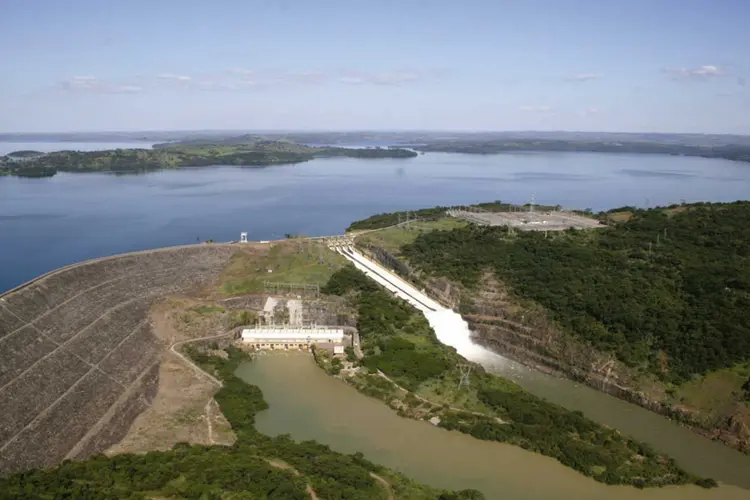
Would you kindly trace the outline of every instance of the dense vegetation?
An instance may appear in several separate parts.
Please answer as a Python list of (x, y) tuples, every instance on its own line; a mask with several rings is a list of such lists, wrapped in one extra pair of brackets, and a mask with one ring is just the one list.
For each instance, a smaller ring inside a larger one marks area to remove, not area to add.
[[(568, 231), (548, 236), (535, 232), (518, 233), (511, 237), (504, 228), (470, 227), (422, 235), (402, 249), (411, 265), (460, 282), (469, 287), (476, 287), (483, 271), (491, 269), (521, 297), (535, 301), (551, 311), (560, 325), (598, 349), (615, 353), (625, 363), (649, 371), (674, 382), (750, 359), (750, 225), (750, 202), (738, 202), (730, 204), (698, 204), (648, 210), (635, 210), (628, 220), (599, 231)], [(617, 213), (600, 214), (605, 219)]]
[(424, 317), (413, 309), (408, 303), (388, 295), (376, 284), (362, 273), (351, 266), (346, 266), (333, 274), (328, 283), (321, 291), (328, 294), (343, 295), (351, 291), (357, 292), (358, 328), (363, 350), (367, 355), (362, 363), (370, 369), (382, 371), (402, 386), (413, 391), (417, 389), (420, 383), (441, 375), (451, 367), (443, 347), (437, 341), (432, 330)]
[(44, 154), (44, 153), (34, 150), (17, 150), (7, 154), (8, 157), (17, 158), (27, 158), (37, 156)]
[(566, 465), (607, 484), (620, 484), (625, 483), (640, 487), (683, 483), (692, 480), (695, 484), (705, 487), (716, 487), (716, 482), (711, 479), (695, 479), (680, 469), (675, 462), (655, 452), (649, 445), (626, 438), (615, 430), (603, 427), (584, 417), (582, 413), (568, 411), (522, 391), (512, 391), (495, 388), (486, 380), (480, 379), (479, 399), (498, 414), (502, 422), (489, 416), (452, 412), (444, 412), (441, 426), (450, 430), (459, 430), (480, 439), (507, 442), (554, 458)]
[(238, 438), (232, 447), (179, 444), (169, 451), (148, 453), (144, 455), (127, 454), (108, 458), (101, 455), (82, 462), (67, 461), (55, 469), (31, 471), (0, 479), (0, 498), (177, 498), (200, 499), (228, 498), (259, 499), (309, 499), (308, 484), (321, 499), (386, 499), (389, 493), (375, 480), (373, 473), (387, 477), (395, 494), (408, 498), (452, 500), (481, 500), (482, 495), (474, 490), (458, 492), (441, 492), (414, 483), (403, 477), (368, 461), (360, 454), (344, 455), (314, 441), (296, 442), (284, 435), (273, 438), (260, 434), (254, 427), (254, 414), (268, 407), (259, 388), (245, 383), (234, 375), (235, 368), (247, 358), (238, 349), (228, 348), (228, 359), (208, 355), (192, 348), (188, 352), (202, 368), (219, 376), (223, 381), (223, 387), (214, 396)]
[(346, 231), (379, 229), (396, 225), (407, 221), (407, 217), (411, 219), (434, 220), (444, 216), (449, 207), (437, 207), (410, 211), (404, 211), (380, 214), (374, 215), (365, 219), (353, 222)]
[(305, 162), (317, 157), (344, 156), (354, 158), (406, 158), (416, 156), (415, 152), (403, 149), (382, 149), (315, 148), (283, 141), (259, 141), (253, 142), (233, 141), (218, 143), (188, 141), (181, 144), (163, 144), (153, 149), (122, 149), (84, 152), (78, 151), (63, 151), (17, 158), (8, 156), (0, 161), (0, 170), (6, 174), (30, 177), (40, 177), (51, 176), (58, 172), (100, 172), (129, 173), (171, 168), (222, 165), (247, 166), (267, 166)]
[(416, 148), (422, 151), (431, 152), (445, 152), (475, 154), (495, 154), (504, 152), (523, 151), (586, 152), (653, 154), (662, 154), (688, 156), (696, 156), (710, 158), (721, 158), (737, 161), (750, 161), (750, 146), (742, 144), (692, 145), (670, 142), (662, 142), (641, 140), (637, 141), (603, 140), (573, 140), (530, 138), (494, 138), (484, 140), (460, 139), (435, 142)]
[(411, 150), (398, 148), (383, 148), (379, 147), (373, 148), (358, 148), (354, 149), (338, 147), (327, 147), (321, 155), (328, 157), (340, 156), (354, 158), (412, 158), (419, 154)]
[[(527, 393), (510, 381), (489, 374), (476, 365), (471, 377), (471, 386), (460, 391), (456, 389), (461, 365), (467, 362), (451, 348), (440, 344), (423, 315), (402, 300), (392, 297), (353, 267), (345, 267), (334, 274), (322, 292), (350, 296), (357, 305), (360, 340), (365, 356), (360, 363), (371, 372), (380, 371), (401, 387), (439, 404), (422, 417), (438, 417), (442, 427), (461, 431), (480, 439), (511, 443), (555, 458), (564, 464), (607, 484), (631, 484), (639, 487), (694, 482), (708, 487), (716, 484), (710, 480), (699, 480), (683, 471), (670, 459), (651, 450), (647, 445), (632, 440), (587, 419), (580, 413), (572, 412)], [(357, 375), (352, 383), (365, 393), (391, 403), (398, 393), (392, 383), (377, 375)], [(402, 405), (427, 406), (427, 402), (408, 394), (399, 404), (400, 412), (405, 413)]]

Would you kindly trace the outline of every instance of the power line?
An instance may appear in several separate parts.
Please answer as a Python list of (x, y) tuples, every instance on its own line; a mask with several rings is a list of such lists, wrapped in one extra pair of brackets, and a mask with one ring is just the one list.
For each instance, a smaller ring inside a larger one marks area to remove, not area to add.
[(458, 366), (461, 372), (461, 376), (458, 387), (460, 390), (462, 387), (469, 388), (470, 386), (470, 374), (472, 369), (472, 365), (468, 364), (459, 364)]

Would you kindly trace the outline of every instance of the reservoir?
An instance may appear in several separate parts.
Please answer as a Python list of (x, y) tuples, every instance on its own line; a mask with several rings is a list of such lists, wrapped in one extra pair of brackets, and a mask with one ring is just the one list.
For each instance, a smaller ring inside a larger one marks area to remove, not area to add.
[(256, 425), (261, 432), (271, 435), (288, 433), (296, 440), (315, 439), (345, 453), (360, 451), (369, 459), (402, 472), (415, 479), (439, 487), (458, 489), (474, 488), (484, 492), (488, 499), (519, 500), (617, 500), (636, 499), (673, 500), (739, 500), (748, 498), (748, 490), (725, 484), (711, 491), (694, 486), (667, 487), (641, 490), (625, 486), (608, 486), (588, 478), (550, 458), (501, 443), (481, 441), (460, 433), (443, 430), (428, 423), (401, 418), (380, 401), (364, 396), (344, 383), (325, 374), (306, 353), (276, 353), (261, 356), (239, 368), (237, 374), (246, 381), (260, 387), (271, 408), (257, 415)]
[[(731, 201), (750, 198), (750, 164), (725, 160), (669, 156), (580, 153), (523, 153), (496, 155), (472, 155), (432, 153), (408, 159), (318, 159), (302, 164), (261, 168), (222, 167), (188, 168), (135, 175), (87, 174), (60, 174), (46, 179), (0, 178), (0, 291), (7, 290), (40, 274), (82, 260), (130, 251), (193, 243), (199, 240), (232, 241), (244, 231), (254, 240), (281, 239), (286, 233), (311, 235), (341, 234), (353, 220), (389, 211), (500, 200), (526, 204), (534, 194), (538, 203), (596, 211), (625, 205), (652, 206), (689, 201)], [(0, 143), (0, 154), (20, 149), (53, 150), (56, 143)], [(123, 144), (57, 143), (57, 149), (99, 149), (128, 146)]]

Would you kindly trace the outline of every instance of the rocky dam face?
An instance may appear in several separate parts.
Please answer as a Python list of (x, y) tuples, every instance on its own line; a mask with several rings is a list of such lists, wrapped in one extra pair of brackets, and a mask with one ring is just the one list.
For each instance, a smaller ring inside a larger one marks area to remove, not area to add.
[(149, 406), (158, 388), (159, 364), (168, 347), (154, 335), (148, 319), (148, 311), (153, 302), (168, 295), (185, 294), (215, 280), (237, 247), (205, 244), (141, 252), (94, 260), (58, 270), (0, 296), (0, 471), (0, 475), (54, 465), (65, 459), (81, 459), (103, 451), (123, 437), (136, 417)]

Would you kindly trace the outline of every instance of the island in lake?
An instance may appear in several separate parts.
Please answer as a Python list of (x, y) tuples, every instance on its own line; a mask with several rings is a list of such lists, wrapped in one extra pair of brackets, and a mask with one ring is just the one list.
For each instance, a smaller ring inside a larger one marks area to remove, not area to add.
[(222, 165), (260, 167), (300, 163), (323, 157), (341, 157), (366, 159), (389, 158), (411, 158), (418, 155), (416, 151), (400, 148), (365, 148), (313, 147), (282, 140), (264, 140), (254, 136), (243, 135), (219, 140), (187, 140), (179, 142), (157, 144), (151, 149), (123, 149), (92, 151), (60, 151), (49, 153), (41, 153), (34, 151), (17, 151), (0, 158), (0, 175), (12, 175), (24, 177), (50, 177), (59, 172), (92, 172), (135, 173), (174, 168), (212, 166)]

